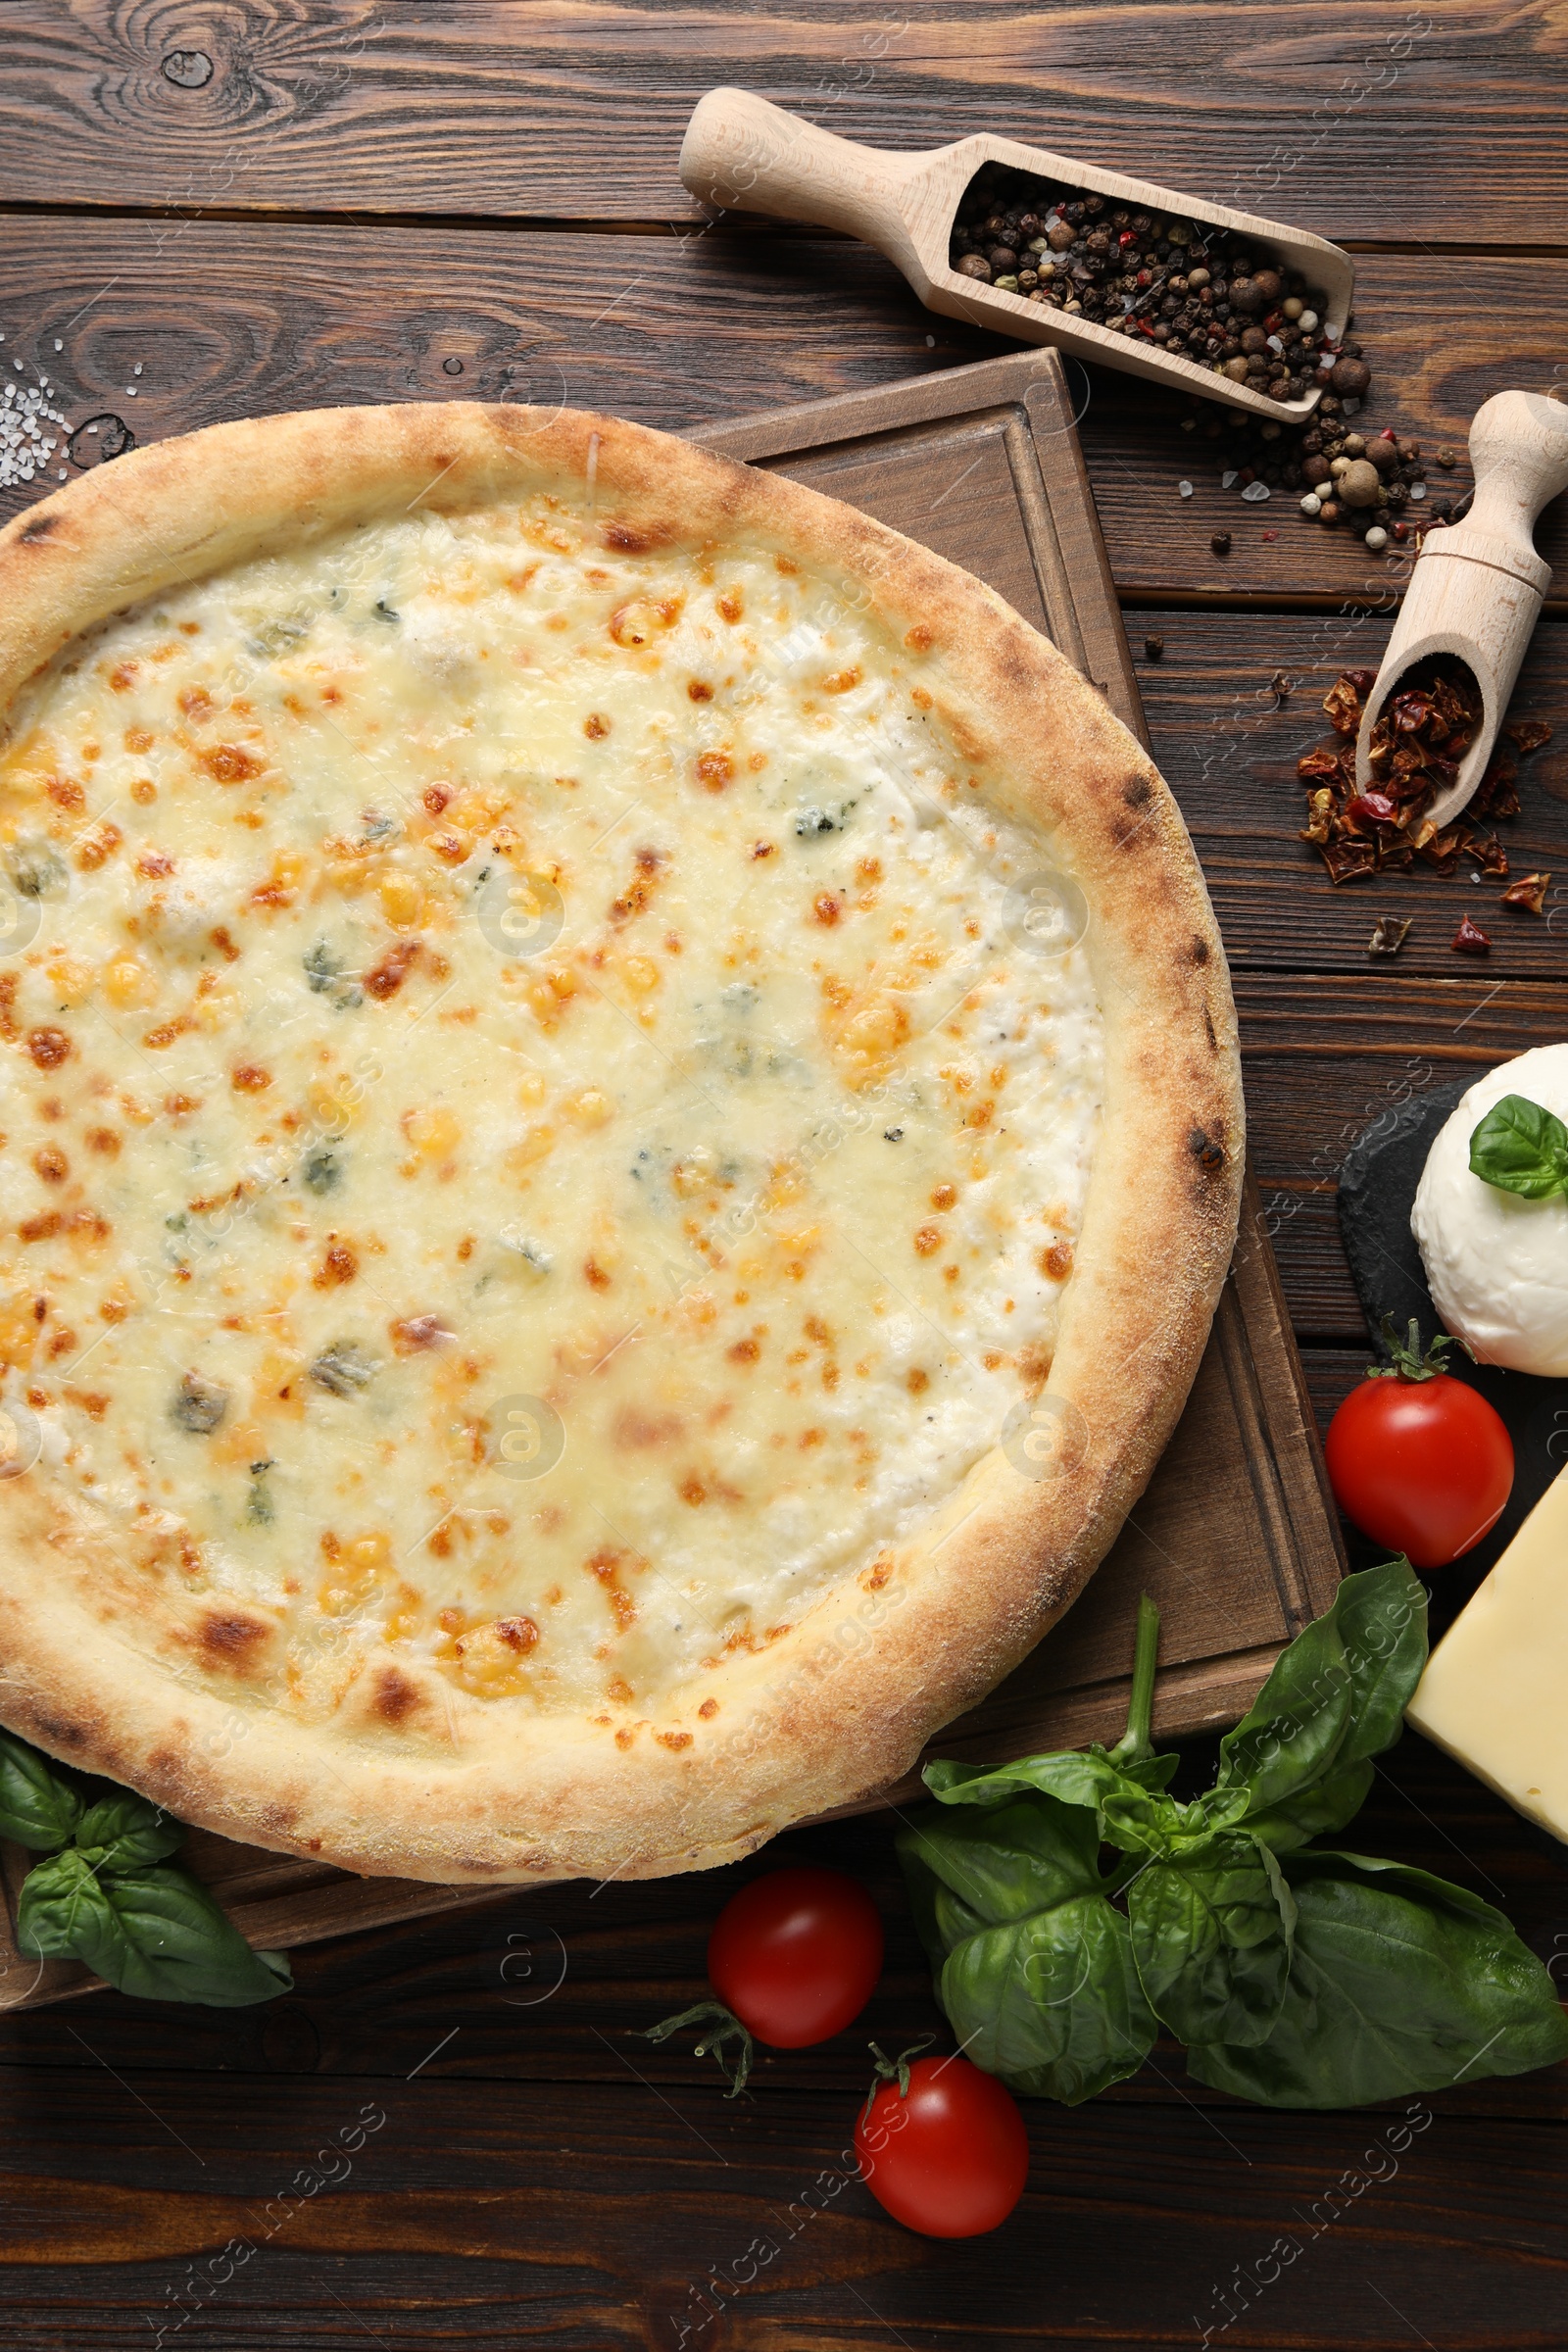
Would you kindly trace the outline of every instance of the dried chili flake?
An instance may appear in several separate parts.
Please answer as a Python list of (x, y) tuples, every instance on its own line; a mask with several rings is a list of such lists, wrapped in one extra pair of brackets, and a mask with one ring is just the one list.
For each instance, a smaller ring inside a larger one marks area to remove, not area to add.
[(1377, 921), (1368, 944), (1368, 956), (1394, 956), (1398, 953), (1412, 927), (1412, 919), (1382, 915)]
[(1552, 878), (1550, 873), (1532, 872), (1519, 878), (1500, 894), (1499, 904), (1519, 907), (1538, 916), (1543, 914), (1545, 894)]
[(1490, 953), (1491, 939), (1465, 914), (1461, 919), (1450, 946), (1455, 953), (1480, 956)]
[(1552, 729), (1543, 721), (1532, 719), (1507, 722), (1503, 731), (1523, 756), (1543, 747), (1551, 740)]
[(1360, 830), (1371, 824), (1391, 824), (1397, 816), (1396, 803), (1384, 794), (1375, 790), (1369, 790), (1347, 802), (1343, 811), (1344, 819), (1351, 829)]
[(1298, 776), (1301, 782), (1311, 784), (1339, 781), (1342, 774), (1339, 754), (1322, 748), (1306, 754), (1298, 761)]
[(1441, 872), (1447, 876), (1455, 870), (1459, 850), (1459, 828), (1455, 826), (1433, 832), (1427, 839), (1416, 844), (1422, 856)]
[(1370, 841), (1348, 838), (1318, 844), (1319, 852), (1336, 887), (1354, 880), (1369, 877), (1375, 869), (1373, 846)]
[(1359, 668), (1342, 672), (1343, 681), (1362, 702), (1371, 691), (1376, 681), (1376, 673), (1373, 669)]
[(1495, 754), (1489, 762), (1470, 804), (1471, 810), (1478, 816), (1505, 817), (1518, 814), (1517, 767), (1505, 754)]
[(1299, 833), (1298, 838), (1317, 844), (1325, 843), (1330, 839), (1334, 808), (1334, 797), (1331, 790), (1325, 787), (1311, 793), (1309, 804), (1309, 814), (1307, 827)]
[(1494, 834), (1480, 834), (1466, 831), (1461, 838), (1460, 846), (1461, 854), (1474, 859), (1484, 878), (1494, 880), (1503, 880), (1508, 872), (1508, 860), (1501, 845)]
[(1362, 715), (1361, 697), (1352, 684), (1350, 674), (1347, 673), (1339, 677), (1324, 699), (1323, 711), (1338, 734), (1353, 737), (1358, 731)]

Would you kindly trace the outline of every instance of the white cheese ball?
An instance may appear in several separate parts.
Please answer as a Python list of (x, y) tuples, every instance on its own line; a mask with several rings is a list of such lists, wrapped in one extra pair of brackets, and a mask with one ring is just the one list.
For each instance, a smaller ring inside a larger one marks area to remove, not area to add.
[(1435, 1304), (1446, 1331), (1466, 1341), (1482, 1361), (1544, 1376), (1568, 1376), (1568, 1198), (1529, 1200), (1486, 1183), (1469, 1170), (1470, 1138), (1485, 1114), (1506, 1096), (1519, 1094), (1568, 1122), (1568, 1043), (1530, 1051), (1494, 1070), (1469, 1090), (1438, 1136), (1426, 1161), (1410, 1218)]

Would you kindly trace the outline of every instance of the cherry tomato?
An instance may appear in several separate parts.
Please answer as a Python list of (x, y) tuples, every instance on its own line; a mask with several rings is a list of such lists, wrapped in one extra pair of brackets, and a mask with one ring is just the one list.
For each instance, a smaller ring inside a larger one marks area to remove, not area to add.
[(1354, 1525), (1374, 1540), (1405, 1553), (1417, 1569), (1436, 1569), (1466, 1553), (1493, 1528), (1507, 1502), (1514, 1477), (1514, 1454), (1507, 1429), (1494, 1408), (1477, 1392), (1444, 1372), (1368, 1377), (1342, 1404), (1331, 1422), (1324, 1448), (1335, 1497)]
[(887, 2212), (910, 2230), (932, 2237), (967, 2237), (995, 2230), (1010, 2214), (1024, 2190), (1030, 2159), (1026, 2130), (1016, 2102), (1003, 2084), (961, 2056), (917, 2058), (908, 2068), (908, 2095), (901, 2097), (897, 2082), (882, 2082), (857, 2124), (855, 2141), (866, 2183)]
[(884, 1934), (876, 1906), (859, 1883), (832, 1869), (803, 1866), (781, 1869), (750, 1883), (727, 1903), (710, 1933), (707, 1968), (715, 1992), (759, 2040), (778, 2048), (806, 2047), (843, 2031), (859, 2014), (876, 1985), (883, 1963)]

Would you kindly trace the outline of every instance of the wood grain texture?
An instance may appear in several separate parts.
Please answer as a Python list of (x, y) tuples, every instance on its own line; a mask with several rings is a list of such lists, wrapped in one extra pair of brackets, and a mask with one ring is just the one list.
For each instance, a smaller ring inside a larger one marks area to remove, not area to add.
[[(72, 419), (115, 410), (151, 438), (228, 416), (350, 399), (564, 396), (676, 427), (984, 359), (1003, 346), (926, 314), (877, 255), (734, 219), (702, 230), (674, 176), (681, 129), (703, 89), (737, 79), (852, 136), (908, 149), (997, 128), (1354, 240), (1375, 423), (1456, 444), (1480, 400), (1513, 384), (1542, 389), (1566, 354), (1562, 16), (1551, 0), (1437, 0), (1396, 61), (1385, 39), (1409, 18), (1270, 0), (884, 6), (877, 0), (787, 12), (628, 0), (14, 0), (0, 15), (0, 129), (8, 168), (0, 224), (5, 346), (66, 384)], [(248, 2228), (258, 2254), (166, 2343), (327, 2352), (352, 2344), (621, 2351), (821, 2352), (1198, 2345), (1227, 2284), (1289, 2232), (1304, 2252), (1213, 2340), (1232, 2352), (1564, 2347), (1564, 2071), (1447, 2095), (1389, 2180), (1308, 2238), (1327, 2192), (1379, 2142), (1379, 2116), (1273, 2117), (1188, 2093), (1174, 2053), (1077, 2113), (1037, 2106), (1030, 2197), (999, 2237), (945, 2247), (898, 2231), (859, 2185), (843, 2186), (701, 2330), (695, 2299), (837, 2161), (863, 2080), (866, 2035), (897, 2048), (936, 2024), (880, 1822), (802, 1832), (784, 1850), (862, 1876), (889, 1923), (889, 1975), (858, 2028), (819, 2050), (766, 2060), (757, 2099), (737, 2113), (690, 2050), (631, 2036), (701, 1991), (707, 1926), (744, 1871), (646, 1886), (554, 1889), (303, 1951), (293, 1997), (260, 2012), (172, 2009), (109, 1995), (0, 2019), (0, 2259), (7, 2336), (25, 2352), (129, 2352), (180, 2318), (191, 2265)], [(1359, 1377), (1366, 1341), (1338, 1242), (1332, 1182), (1348, 1142), (1405, 1090), (1568, 1032), (1554, 930), (1516, 922), (1473, 970), (1442, 945), (1458, 884), (1432, 877), (1333, 893), (1295, 829), (1294, 757), (1318, 731), (1306, 684), (1276, 713), (1268, 678), (1377, 661), (1392, 575), (1275, 497), (1258, 511), (1219, 488), (1215, 445), (1180, 430), (1178, 403), (1096, 370), (1078, 383), (1084, 441), (1160, 759), (1195, 828), (1239, 979), (1254, 1147), (1319, 1416)], [(1357, 1841), (1462, 1881), (1503, 1907), (1568, 1983), (1566, 1854), (1414, 1737), (1384, 1761)], [(1514, 865), (1568, 868), (1568, 738), (1527, 767)], [(343, 2179), (266, 2238), (268, 2206), (370, 2099), (387, 2115)], [(1538, 631), (1520, 702), (1554, 724), (1568, 714), (1560, 630)], [(1373, 972), (1362, 953), (1374, 901), (1417, 919), (1400, 961)], [(212, 56), (206, 86), (178, 88), (160, 70), (174, 47)], [(1568, 610), (1562, 501), (1538, 534)], [(1440, 1617), (1469, 1590), (1471, 1565), (1436, 1581)], [(1178, 1786), (1191, 1794), (1214, 1767), (1199, 1742)], [(1143, 665), (1145, 629), (1165, 637), (1163, 666)]]
[[(1013, 1), (849, 0), (827, 7), (670, 6), (656, 0), (553, 0), (524, 8), (506, 0), (235, 0), (198, 11), (162, 0), (9, 0), (0, 122), (12, 196), (35, 201), (607, 220), (690, 220), (697, 211), (675, 174), (681, 135), (696, 100), (714, 84), (740, 82), (856, 138), (914, 149), (994, 130), (1343, 238), (1538, 244), (1559, 233), (1568, 175), (1554, 135), (1564, 73), (1560, 19), (1548, 0), (1434, 0), (1423, 9), (1303, 11), (1290, 0), (1243, 0), (1183, 12), (1136, 0)], [(171, 51), (198, 47), (214, 64), (204, 87), (176, 86), (160, 70)]]
[[(131, 2345), (205, 2259), (235, 2237), (256, 2246), (192, 2335), (221, 2345), (338, 2346), (368, 2329), (403, 2352), (448, 2343), (676, 2346), (688, 2288), (718, 2272), (739, 2289), (721, 2327), (694, 2339), (733, 2347), (875, 2345), (890, 2324), (908, 2344), (1191, 2344), (1216, 2286), (1289, 2231), (1303, 2252), (1234, 2343), (1332, 2347), (1396, 2343), (1368, 2275), (1443, 2352), (1553, 2342), (1563, 2273), (1557, 2166), (1568, 2102), (1568, 2069), (1349, 2116), (1269, 2116), (1189, 2088), (1170, 2047), (1132, 2083), (1074, 2113), (1031, 2102), (1034, 2162), (1029, 2197), (1000, 2235), (967, 2247), (912, 2240), (887, 2220), (842, 2161), (872, 2036), (898, 2047), (937, 2022), (881, 1824), (863, 1821), (800, 1835), (788, 1850), (863, 1877), (889, 1924), (889, 1973), (858, 2025), (818, 2050), (764, 2056), (755, 2097), (733, 2106), (686, 2039), (653, 2049), (637, 2031), (701, 1992), (707, 1923), (748, 1868), (638, 1887), (538, 1889), (489, 1913), (363, 1936), (302, 1956), (297, 1994), (265, 2012), (173, 2011), (115, 1997), (0, 2022), (0, 2110), (10, 2127), (0, 2195), (0, 2261), (11, 2338), (26, 2345)], [(1414, 1737), (1388, 1758), (1357, 1829), (1363, 1842), (1505, 1899), (1544, 1956), (1568, 1950), (1568, 1902), (1560, 1852)], [(1326, 2191), (1365, 2156), (1411, 2106), (1420, 2128), (1394, 2177), (1332, 2205)], [(734, 2278), (756, 2234), (771, 2231), (779, 2252), (754, 2282)], [(1204, 1786), (1214, 1753), (1190, 1757), (1181, 1789)], [(382, 2113), (345, 2172), (337, 2149)]]
[[(40, 368), (73, 425), (111, 412), (148, 441), (238, 416), (327, 405), (461, 397), (603, 407), (671, 431), (997, 356), (1020, 347), (924, 312), (889, 263), (857, 243), (694, 229), (642, 236), (219, 221), (0, 216), (5, 362), (30, 383)], [(1068, 378), (1118, 591), (1137, 603), (1249, 599), (1392, 610), (1404, 576), (1397, 563), (1304, 518), (1284, 488), (1256, 507), (1221, 487), (1226, 443), (1181, 429), (1186, 404), (1171, 393), (1072, 362)], [(1357, 318), (1376, 371), (1367, 419), (1460, 453), (1473, 410), (1500, 389), (1550, 385), (1568, 348), (1568, 261), (1490, 261), (1474, 274), (1429, 256), (1375, 254), (1361, 260)], [(1568, 612), (1568, 498), (1546, 509), (1537, 545), (1557, 569), (1548, 609)], [(1470, 478), (1463, 463), (1450, 474), (1432, 471), (1432, 498), (1457, 495)], [(55, 484), (55, 470), (27, 491), (0, 492), (0, 518)], [(1208, 542), (1219, 528), (1232, 532), (1231, 554), (1217, 559)]]

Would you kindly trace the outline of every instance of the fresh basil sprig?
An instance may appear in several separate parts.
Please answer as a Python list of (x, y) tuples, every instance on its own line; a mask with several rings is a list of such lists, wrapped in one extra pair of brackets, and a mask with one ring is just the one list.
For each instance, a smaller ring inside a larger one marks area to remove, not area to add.
[(1215, 1787), (1188, 1805), (1165, 1793), (1178, 1760), (1155, 1755), (1149, 1738), (1159, 1613), (1141, 1602), (1129, 1727), (1121, 1742), (988, 1768), (936, 1762), (924, 1776), (940, 1803), (913, 1816), (897, 1838), (917, 1923), (936, 1971), (937, 1994), (967, 2055), (1019, 2089), (1075, 2104), (1139, 2069), (1161, 2023), (1188, 2045), (1194, 2078), (1268, 2105), (1332, 2108), (1524, 2071), (1568, 2054), (1568, 2028), (1547, 1972), (1490, 1905), (1422, 1872), (1308, 1844), (1345, 1829), (1369, 1792), (1375, 1756), (1394, 1744), (1427, 1654), (1425, 1591), (1402, 1558), (1344, 1580), (1332, 1607), (1284, 1650), (1249, 1715), (1224, 1740)]
[(127, 1994), (220, 2006), (250, 2005), (291, 1989), (292, 1972), (281, 1954), (254, 1951), (200, 1881), (165, 1860), (184, 1841), (185, 1830), (144, 1799), (123, 1788), (80, 1783), (10, 1733), (0, 1730), (0, 1834), (46, 1857), (24, 1879), (17, 1908), (20, 1948), (38, 1957), (74, 1957)]
[(1469, 1170), (1492, 1186), (1531, 1200), (1545, 1200), (1568, 1192), (1568, 1127), (1550, 1111), (1527, 1098), (1512, 1093), (1498, 1101), (1471, 1133)]

